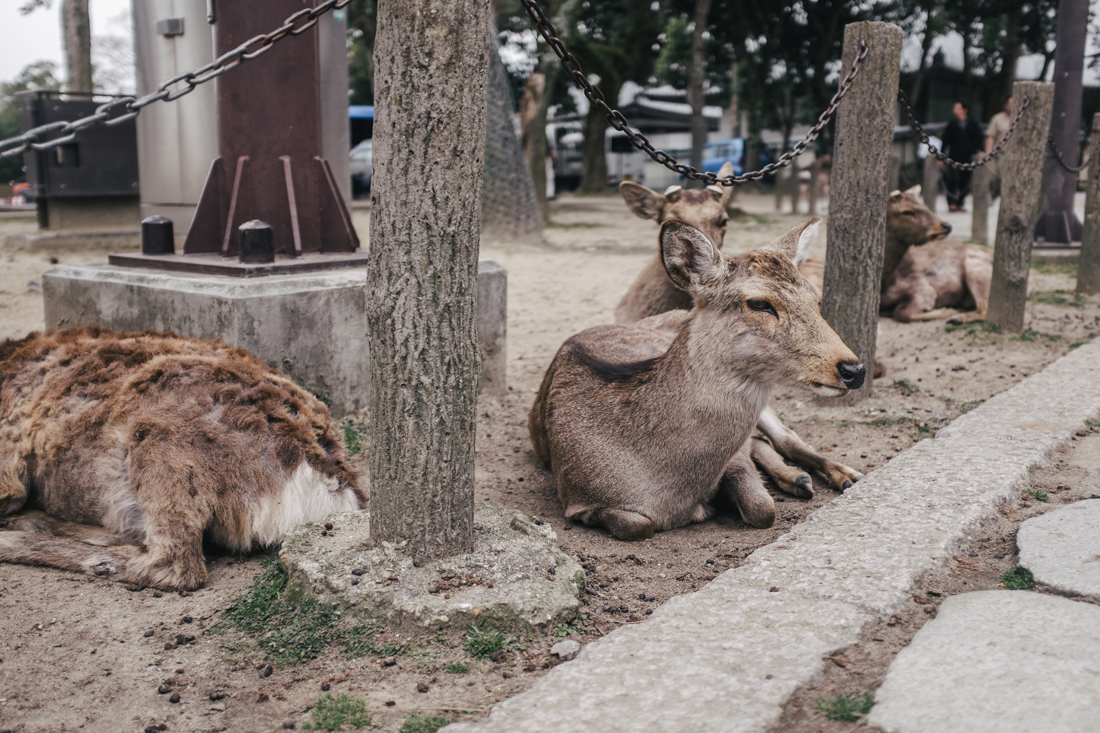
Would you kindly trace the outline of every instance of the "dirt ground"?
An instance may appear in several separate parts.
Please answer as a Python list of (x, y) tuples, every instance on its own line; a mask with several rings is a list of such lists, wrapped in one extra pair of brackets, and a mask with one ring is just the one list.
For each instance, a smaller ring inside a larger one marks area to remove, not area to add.
[[(582, 329), (610, 321), (615, 304), (656, 249), (656, 224), (632, 217), (618, 198), (565, 198), (555, 203), (545, 247), (486, 243), (481, 253), (508, 269), (508, 396), (479, 401), (476, 495), (541, 517), (556, 530), (563, 549), (577, 557), (589, 572), (584, 614), (573, 624), (508, 640), (499, 661), (475, 659), (463, 649), (464, 629), (410, 637), (397, 629), (378, 638), (401, 649), (390, 658), (368, 653), (352, 660), (336, 646), (301, 664), (268, 667), (264, 641), (233, 631), (219, 635), (203, 633), (260, 573), (261, 556), (212, 558), (208, 587), (186, 596), (139, 591), (55, 570), (0, 564), (0, 731), (140, 731), (151, 725), (177, 731), (271, 731), (290, 721), (307, 724), (325, 683), (331, 693), (361, 697), (376, 729), (396, 732), (415, 710), (427, 715), (483, 714), (496, 702), (527, 688), (555, 662), (548, 648), (562, 637), (588, 643), (624, 623), (636, 623), (671, 596), (695, 590), (838, 495), (819, 483), (814, 500), (801, 501), (780, 493), (776, 525), (768, 530), (748, 529), (733, 512), (635, 544), (623, 544), (598, 531), (565, 525), (551, 474), (535, 462), (525, 418), (545, 368), (564, 339)], [(1028, 331), (1016, 338), (974, 327), (954, 329), (941, 323), (901, 324), (882, 319), (878, 353), (889, 369), (871, 398), (854, 407), (823, 404), (804, 393), (781, 389), (773, 403), (779, 414), (812, 445), (867, 473), (968, 409), (1030, 375), (1100, 331), (1100, 307), (1095, 299), (1073, 299), (1075, 267), (1060, 265), (1031, 270)], [(19, 336), (43, 326), (40, 278), (53, 256), (61, 262), (104, 261), (106, 252), (23, 251), (0, 247), (0, 337)], [(806, 217), (774, 213), (774, 198), (742, 196), (736, 204), (746, 212), (730, 222), (726, 250), (740, 251), (764, 244)], [(0, 236), (34, 229), (33, 219), (0, 221)], [(357, 229), (366, 233), (367, 213), (355, 211)], [(829, 678), (804, 707), (831, 690)], [(841, 680), (834, 689), (870, 689)]]

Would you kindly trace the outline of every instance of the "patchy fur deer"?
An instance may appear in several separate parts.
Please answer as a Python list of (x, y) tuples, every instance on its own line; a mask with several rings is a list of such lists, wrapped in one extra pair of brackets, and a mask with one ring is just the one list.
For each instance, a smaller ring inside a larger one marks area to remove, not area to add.
[[(862, 474), (847, 466), (825, 458), (784, 425), (769, 407), (761, 412), (751, 449), (753, 461), (784, 491), (804, 499), (813, 497), (813, 484), (808, 469), (821, 474), (835, 490), (842, 491), (861, 478)], [(661, 222), (677, 219), (701, 231), (714, 246), (722, 248), (728, 220), (725, 208), (730, 189), (716, 186), (701, 190), (689, 190), (673, 187), (660, 194), (637, 183), (622, 182), (620, 191), (629, 208), (636, 216)], [(690, 309), (694, 306), (691, 294), (676, 287), (668, 277), (660, 253), (638, 276), (616, 309), (616, 323), (632, 323), (646, 317), (676, 309)], [(728, 162), (718, 173), (722, 177), (734, 171)], [(800, 268), (805, 276), (810, 261), (806, 260)], [(786, 465), (784, 457), (796, 464), (799, 468)]]
[(694, 299), (694, 310), (675, 310), (628, 325), (607, 325), (588, 329), (565, 341), (548, 369), (529, 416), (529, 429), (538, 456), (553, 469), (566, 518), (605, 528), (617, 539), (637, 540), (714, 515), (713, 502), (720, 491), (735, 503), (748, 525), (769, 527), (775, 519), (774, 504), (752, 464), (750, 435), (775, 386), (782, 382), (801, 385), (823, 396), (837, 396), (863, 384), (864, 367), (818, 314), (818, 296), (797, 270), (820, 225), (817, 219), (790, 231), (767, 248), (726, 258), (701, 231), (677, 221), (664, 222), (660, 230), (661, 259), (671, 281)]
[(10, 531), (0, 533), (0, 561), (52, 566), (165, 590), (191, 590), (204, 585), (207, 576), (202, 548), (204, 540), (233, 552), (277, 545), (293, 526), (366, 505), (367, 499), (346, 459), (346, 451), (324, 405), (285, 376), (240, 349), (168, 333), (116, 334), (90, 328), (29, 336), (0, 343), (0, 518), (24, 509), (39, 510), (2, 521)]

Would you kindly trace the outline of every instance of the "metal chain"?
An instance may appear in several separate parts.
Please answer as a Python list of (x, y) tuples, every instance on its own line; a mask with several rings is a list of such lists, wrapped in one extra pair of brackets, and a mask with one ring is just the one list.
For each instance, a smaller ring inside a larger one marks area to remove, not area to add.
[[(162, 82), (154, 92), (139, 98), (123, 97), (99, 106), (93, 115), (70, 122), (56, 122), (34, 128), (17, 137), (0, 141), (0, 158), (20, 155), (30, 150), (46, 150), (74, 141), (77, 131), (99, 124), (111, 126), (136, 118), (144, 107), (159, 101), (172, 101), (188, 94), (198, 86), (223, 74), (247, 61), (254, 59), (270, 50), (275, 43), (289, 36), (298, 36), (316, 25), (318, 18), (331, 10), (344, 8), (353, 0), (327, 0), (317, 6), (297, 11), (286, 18), (282, 25), (269, 33), (255, 36), (212, 62), (192, 71), (183, 73)], [(44, 137), (55, 133), (60, 136), (44, 142)], [(177, 83), (183, 86), (172, 89)]]
[(1056, 161), (1065, 171), (1077, 175), (1082, 171), (1087, 169), (1100, 148), (1100, 136), (1097, 136), (1089, 147), (1088, 151), (1084, 159), (1079, 166), (1072, 166), (1065, 162), (1062, 152), (1056, 145), (1053, 135), (1048, 135), (1048, 145)]
[(931, 144), (929, 136), (918, 121), (915, 113), (909, 104), (903, 91), (899, 89), (898, 100), (903, 107), (910, 120), (911, 126), (918, 134), (921, 140), (928, 148), (929, 153), (949, 167), (960, 170), (972, 171), (979, 167), (983, 166), (994, 159), (1012, 136), (1022, 117), (1024, 111), (1029, 104), (1029, 98), (1025, 96), (1010, 125), (1005, 135), (996, 144), (989, 153), (972, 162), (964, 163), (952, 159)]
[(592, 104), (605, 114), (610, 125), (616, 130), (623, 133), (631, 144), (665, 167), (688, 178), (705, 181), (709, 185), (733, 186), (740, 183), (759, 180), (790, 164), (816, 139), (827, 124), (859, 72), (868, 53), (868, 47), (864, 41), (859, 41), (859, 51), (852, 64), (851, 68), (827, 107), (807, 134), (794, 148), (763, 168), (740, 176), (732, 175), (720, 177), (714, 172), (702, 172), (692, 166), (681, 163), (664, 151), (654, 148), (645, 135), (630, 129), (628, 121), (621, 112), (609, 106), (601, 90), (589, 82), (578, 61), (564, 46), (552, 24), (535, 0), (521, 0), (522, 4), (536, 25), (539, 32), (561, 60), (562, 65)]

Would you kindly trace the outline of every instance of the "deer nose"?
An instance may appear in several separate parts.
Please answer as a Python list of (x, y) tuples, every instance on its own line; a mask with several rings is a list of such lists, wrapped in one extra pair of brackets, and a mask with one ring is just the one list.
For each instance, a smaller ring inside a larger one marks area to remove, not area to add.
[(942, 223), (942, 228), (945, 235), (950, 233), (952, 231), (952, 227), (949, 223), (943, 222)]
[(866, 373), (865, 367), (861, 363), (843, 362), (837, 363), (837, 370), (842, 382), (847, 389), (852, 390), (858, 389), (863, 385)]

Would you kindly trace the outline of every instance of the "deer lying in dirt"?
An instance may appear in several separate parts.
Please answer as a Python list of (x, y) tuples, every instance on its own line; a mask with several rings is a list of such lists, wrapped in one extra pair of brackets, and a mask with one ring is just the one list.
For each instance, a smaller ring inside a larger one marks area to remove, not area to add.
[[(813, 498), (812, 478), (804, 469), (812, 470), (824, 476), (834, 490), (843, 491), (861, 478), (862, 474), (847, 466), (825, 458), (784, 425), (770, 408), (765, 407), (760, 416), (751, 449), (752, 459), (783, 491), (804, 499)], [(728, 220), (725, 207), (730, 193), (728, 188), (716, 186), (688, 191), (675, 186), (660, 194), (637, 183), (622, 182), (620, 191), (628, 206), (636, 216), (661, 223), (673, 219), (681, 221), (701, 231), (718, 249), (722, 246)], [(694, 306), (691, 296), (671, 283), (659, 253), (638, 276), (616, 309), (616, 323), (631, 323), (646, 317), (678, 309), (690, 309)], [(728, 162), (718, 173), (722, 177), (734, 171)], [(784, 457), (800, 467), (796, 468), (785, 464)], [(800, 269), (805, 273), (805, 262)]]
[(661, 259), (671, 281), (694, 299), (694, 310), (676, 310), (628, 324), (597, 326), (568, 339), (551, 362), (527, 421), (537, 455), (553, 470), (567, 519), (605, 528), (617, 539), (636, 540), (712, 516), (719, 491), (736, 504), (746, 524), (768, 528), (775, 520), (774, 504), (750, 458), (752, 431), (775, 386), (782, 382), (800, 385), (822, 396), (836, 396), (863, 385), (864, 367), (818, 314), (817, 295), (797, 270), (821, 224), (817, 218), (788, 232), (767, 248), (726, 258), (702, 232), (679, 221), (665, 221), (660, 230)]
[(168, 333), (116, 334), (89, 328), (28, 336), (0, 343), (0, 518), (24, 509), (39, 510), (1, 521), (10, 531), (0, 533), (0, 561), (52, 566), (164, 590), (192, 590), (206, 583), (203, 540), (236, 553), (279, 544), (294, 525), (319, 520), (332, 513), (362, 508), (368, 503), (325, 406), (286, 377), (240, 349)]

